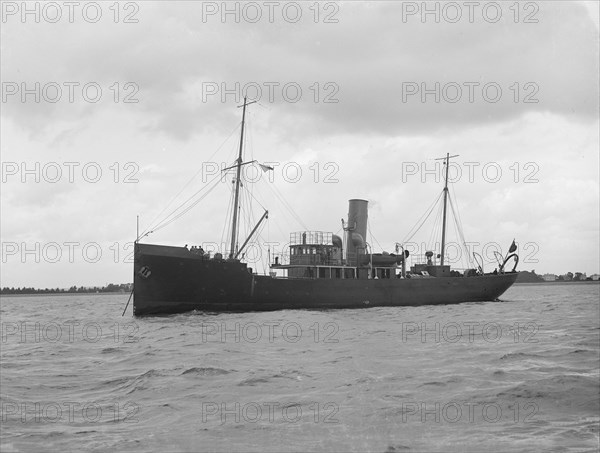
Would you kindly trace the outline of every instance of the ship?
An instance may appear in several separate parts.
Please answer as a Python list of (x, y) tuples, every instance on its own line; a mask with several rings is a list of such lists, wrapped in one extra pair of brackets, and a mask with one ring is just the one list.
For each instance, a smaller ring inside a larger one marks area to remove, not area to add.
[[(368, 199), (349, 199), (347, 220), (343, 223), (343, 235), (322, 231), (297, 231), (290, 234), (289, 253), (269, 257), (269, 272), (258, 273), (244, 262), (244, 249), (268, 214), (267, 209), (240, 247), (238, 237), (241, 170), (243, 164), (244, 126), (247, 106), (254, 103), (244, 98), (238, 158), (228, 170), (235, 172), (235, 194), (233, 202), (231, 236), (227, 253), (207, 253), (200, 247), (177, 246), (142, 243), (139, 233), (134, 244), (133, 316), (162, 315), (194, 311), (216, 313), (307, 309), (311, 310), (350, 309), (388, 306), (396, 307), (495, 301), (517, 280), (518, 250), (514, 239), (506, 255), (497, 257), (498, 267), (492, 272), (484, 273), (482, 258), (477, 266), (458, 272), (445, 262), (448, 175), (449, 153), (443, 158), (446, 172), (443, 194), (443, 220), (440, 252), (427, 251), (422, 262), (407, 266), (409, 251), (397, 242), (393, 253), (374, 253), (367, 241)], [(515, 262), (511, 271), (506, 268), (509, 262)]]

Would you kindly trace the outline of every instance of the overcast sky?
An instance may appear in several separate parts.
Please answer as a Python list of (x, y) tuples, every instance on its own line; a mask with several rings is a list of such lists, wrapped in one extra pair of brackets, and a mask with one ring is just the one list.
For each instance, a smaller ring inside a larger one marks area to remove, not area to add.
[[(244, 93), (259, 102), (248, 107), (246, 159), (270, 162), (275, 171), (264, 173), (249, 165), (247, 177), (257, 179), (253, 197), (270, 211), (269, 222), (261, 231), (260, 241), (287, 243), (290, 232), (305, 228), (339, 233), (350, 197), (370, 200), (368, 243), (391, 252), (408, 234), (444, 187), (434, 159), (456, 153), (450, 173), (466, 240), (489, 260), (486, 270), (493, 270), (493, 244), (499, 244), (504, 254), (514, 237), (520, 247), (520, 270), (599, 273), (599, 51), (598, 2), (549, 1), (527, 2), (428, 2), (423, 12), (421, 2), (165, 2), (30, 2), (2, 2), (1, 44), (2, 258), (1, 286), (67, 287), (132, 281), (131, 244), (136, 234), (136, 214), (144, 231), (180, 191), (179, 201), (199, 190), (221, 164), (231, 164), (236, 157), (241, 109), (237, 108)], [(231, 176), (186, 215), (143, 241), (179, 245), (222, 241), (231, 197)], [(416, 245), (436, 238), (433, 222), (412, 238), (418, 254), (429, 247)], [(449, 242), (457, 240), (451, 225)], [(283, 197), (295, 213), (278, 201)], [(264, 211), (257, 204), (256, 221)]]

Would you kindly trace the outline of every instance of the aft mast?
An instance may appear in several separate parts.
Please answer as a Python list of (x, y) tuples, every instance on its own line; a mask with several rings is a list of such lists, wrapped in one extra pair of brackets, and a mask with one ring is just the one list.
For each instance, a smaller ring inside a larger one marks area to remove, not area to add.
[(239, 151), (239, 155), (237, 161), (236, 180), (236, 185), (234, 203), (232, 226), (231, 245), (229, 258), (234, 258), (236, 255), (236, 238), (238, 221), (239, 199), (240, 180), (243, 148), (244, 132), (245, 118), (246, 106), (254, 103), (258, 101), (245, 102), (248, 98), (244, 97), (244, 102), (242, 106), (237, 106), (243, 108), (241, 128), (241, 133)]
[(441, 255), (441, 265), (444, 266), (445, 241), (446, 229), (447, 208), (448, 186), (449, 162), (449, 158), (458, 157), (457, 155), (450, 156), (448, 152), (446, 158), (435, 159), (438, 160), (445, 160), (444, 164), (446, 168), (445, 180), (444, 193), (443, 218), (442, 229)]

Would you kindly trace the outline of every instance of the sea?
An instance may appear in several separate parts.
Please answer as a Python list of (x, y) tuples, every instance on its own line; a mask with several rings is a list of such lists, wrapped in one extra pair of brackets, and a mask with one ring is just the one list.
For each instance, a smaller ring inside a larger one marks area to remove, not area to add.
[(514, 285), (496, 302), (435, 306), (370, 308), (358, 310), (286, 311), (225, 314), (191, 313), (157, 317), (133, 318), (131, 304), (122, 316), (129, 294), (5, 296), (0, 299), (1, 331), (1, 362), (0, 387), (2, 452), (122, 451), (127, 452), (485, 452), (593, 452), (599, 450), (600, 410), (600, 285), (594, 283)]

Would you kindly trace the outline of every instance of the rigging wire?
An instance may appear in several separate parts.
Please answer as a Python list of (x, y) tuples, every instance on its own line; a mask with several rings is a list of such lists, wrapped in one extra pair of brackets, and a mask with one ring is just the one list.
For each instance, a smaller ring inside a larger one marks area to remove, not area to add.
[(251, 197), (255, 202), (261, 206), (261, 208), (265, 210), (266, 212), (267, 210), (253, 194), (250, 194)]
[(469, 251), (466, 244), (466, 240), (464, 234), (464, 230), (462, 226), (463, 225), (458, 204), (456, 197), (454, 197), (455, 201), (454, 202), (456, 205), (456, 211), (459, 224), (460, 228), (459, 232), (465, 249), (465, 254), (467, 258), (467, 265), (472, 267), (474, 265), (473, 258), (469, 253)]
[[(288, 237), (286, 236), (289, 235), (289, 230), (287, 233), (283, 231), (279, 223), (275, 222), (276, 227), (280, 233), (282, 238)], [(267, 211), (267, 209), (260, 201), (257, 196), (252, 195), (252, 199), (264, 210)], [(291, 225), (293, 222), (286, 218), (287, 213), (285, 210), (279, 211), (284, 215), (284, 219)], [(258, 195), (262, 197), (261, 191), (259, 185), (255, 185), (255, 190)], [(266, 184), (269, 188), (269, 190), (273, 190), (270, 184)], [(284, 204), (279, 200), (282, 205)], [(289, 228), (292, 229), (294, 228)]]
[(406, 238), (401, 243), (405, 243), (411, 240), (414, 235), (418, 232), (425, 222), (428, 219), (443, 193), (442, 191), (431, 205), (423, 216), (419, 219), (415, 225), (409, 232)]
[(384, 250), (380, 243), (379, 242), (374, 236), (370, 225), (370, 220), (371, 219), (367, 218), (367, 225), (369, 233), (369, 234), (371, 237), (371, 241), (376, 243), (380, 250), (382, 251)]
[(238, 232), (242, 230), (249, 232), (254, 225), (254, 218), (253, 214), (254, 214), (252, 209), (247, 209), (246, 206), (251, 206), (250, 192), (247, 189), (243, 194), (243, 198), (246, 198), (245, 202), (240, 204), (241, 215), (240, 219), (244, 221), (244, 223), (238, 231)]
[(443, 213), (443, 203), (439, 203), (437, 207), (438, 207), (436, 216), (434, 220), (433, 226), (430, 234), (429, 241), (427, 244), (429, 250), (436, 250), (436, 246), (439, 241), (440, 231), (440, 225), (442, 221)]
[[(451, 224), (453, 228), (454, 236), (456, 239), (456, 244), (459, 248), (459, 252), (460, 262), (461, 265), (464, 265), (464, 258), (462, 252), (462, 246), (460, 242), (459, 226), (458, 223), (457, 219), (453, 211), (452, 213), (452, 217), (453, 221)], [(446, 250), (448, 250), (450, 242), (446, 242)], [(449, 195), (449, 199), (450, 203), (452, 203), (451, 198)], [(447, 264), (451, 264), (449, 259)]]
[[(260, 253), (260, 260), (254, 262), (259, 262), (262, 266), (262, 270), (264, 275), (266, 275), (266, 269), (270, 267), (269, 264), (269, 259), (268, 254), (264, 254), (262, 247), (259, 247)], [(263, 236), (264, 230), (266, 225), (268, 231), (269, 222), (267, 218), (265, 223), (259, 227), (256, 233), (257, 241), (263, 240), (261, 241), (264, 243), (266, 242)]]
[(449, 186), (451, 187), (453, 193), (452, 195), (455, 201), (456, 207), (456, 212), (459, 224), (460, 226), (461, 224), (461, 231), (462, 229), (462, 221), (458, 204), (458, 198), (457, 198), (455, 193), (454, 186), (453, 185)]
[[(223, 223), (223, 228), (221, 238), (221, 244), (226, 244), (227, 237), (229, 237), (229, 226), (233, 217), (234, 192), (233, 184), (229, 185), (230, 193), (230, 198), (227, 209), (225, 219)], [(226, 245), (224, 247), (223, 254), (226, 255)]]
[(273, 193), (278, 200), (288, 211), (293, 218), (301, 225), (304, 230), (309, 230), (302, 220), (289, 204), (281, 192), (277, 188), (275, 185), (266, 185)]
[[(151, 231), (145, 232), (143, 236), (152, 232), (155, 232), (165, 227), (182, 216), (188, 212), (207, 196), (217, 187), (219, 183), (220, 175), (215, 175), (218, 177), (213, 178), (214, 184), (211, 186), (205, 186), (190, 197), (181, 205), (173, 211), (162, 221), (155, 226)], [(209, 187), (204, 194), (194, 201), (188, 206), (184, 208), (184, 205), (189, 202), (207, 187)], [(181, 209), (181, 212), (176, 212)], [(174, 216), (171, 218), (169, 217)]]
[(473, 263), (470, 256), (469, 256), (463, 229), (455, 210), (454, 203), (452, 199), (450, 199), (450, 204), (451, 208), (458, 232), (458, 236), (461, 242), (464, 249), (467, 260), (467, 264), (469, 267)]
[[(145, 229), (140, 236), (140, 238), (148, 234), (151, 227), (157, 220), (173, 203), (181, 194), (197, 177), (202, 171), (201, 167), (188, 181), (180, 190), (169, 202), (155, 217), (150, 223), (150, 227)], [(219, 146), (207, 160), (210, 161), (228, 141), (236, 130), (241, 126), (241, 122), (232, 129), (232, 130)]]

